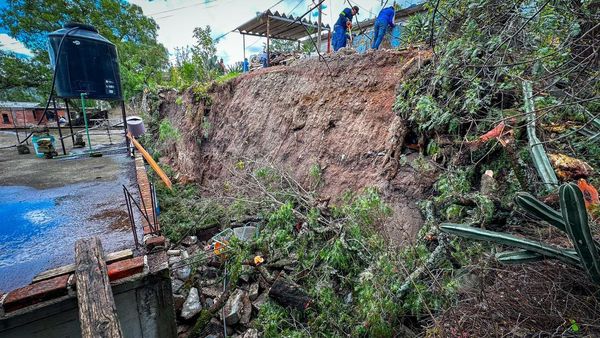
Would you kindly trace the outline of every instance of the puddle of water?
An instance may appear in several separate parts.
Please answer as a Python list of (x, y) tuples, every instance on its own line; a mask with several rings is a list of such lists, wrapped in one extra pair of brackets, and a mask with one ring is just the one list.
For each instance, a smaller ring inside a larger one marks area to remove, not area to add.
[(105, 253), (134, 247), (131, 229), (114, 229), (110, 226), (115, 220), (94, 216), (107, 210), (119, 210), (124, 202), (121, 185), (116, 182), (92, 182), (51, 189), (40, 190), (20, 186), (0, 187), (0, 290), (5, 292), (28, 284), (34, 276), (43, 271), (74, 262), (74, 245), (78, 239), (96, 236), (100, 237)]

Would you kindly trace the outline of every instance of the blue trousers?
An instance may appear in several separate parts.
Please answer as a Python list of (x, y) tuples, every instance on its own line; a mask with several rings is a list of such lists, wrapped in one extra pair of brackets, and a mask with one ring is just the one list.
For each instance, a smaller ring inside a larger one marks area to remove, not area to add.
[(342, 26), (338, 25), (334, 25), (334, 31), (332, 39), (332, 43), (334, 51), (338, 51), (341, 48), (345, 47), (346, 45), (347, 38), (346, 33), (346, 28)]
[(372, 45), (372, 49), (378, 49), (386, 33), (387, 28), (388, 24), (386, 22), (382, 22), (378, 20), (376, 20), (374, 26), (374, 37)]

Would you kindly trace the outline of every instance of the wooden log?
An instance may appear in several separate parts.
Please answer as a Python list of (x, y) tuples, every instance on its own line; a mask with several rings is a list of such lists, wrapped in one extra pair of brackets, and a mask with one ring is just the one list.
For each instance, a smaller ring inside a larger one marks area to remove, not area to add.
[(96, 237), (93, 238), (78, 240), (75, 245), (76, 263), (75, 275), (82, 337), (87, 338), (115, 338), (123, 337), (119, 321), (117, 315), (113, 295), (107, 273), (107, 269), (100, 240)]
[(268, 294), (270, 298), (271, 298), (284, 307), (290, 307), (302, 311), (306, 310), (312, 302), (312, 300), (305, 290), (304, 290), (298, 285), (281, 276), (275, 280), (275, 281), (271, 287)]
[[(71, 264), (42, 272), (33, 278), (32, 283), (35, 283), (44, 280), (67, 274), (74, 272), (76, 267), (75, 264)], [(107, 254), (105, 258), (106, 264), (111, 263), (131, 258), (133, 257), (133, 253), (131, 249), (124, 250)]]

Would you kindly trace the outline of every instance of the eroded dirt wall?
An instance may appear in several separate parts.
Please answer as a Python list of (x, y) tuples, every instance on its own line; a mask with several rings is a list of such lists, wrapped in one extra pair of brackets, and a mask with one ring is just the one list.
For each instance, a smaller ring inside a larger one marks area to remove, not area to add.
[(182, 135), (167, 159), (185, 177), (206, 186), (227, 178), (231, 165), (243, 159), (266, 159), (289, 170), (301, 182), (308, 182), (310, 166), (319, 165), (322, 169), (321, 195), (336, 200), (346, 190), (358, 191), (369, 186), (379, 187), (396, 211), (396, 222), (387, 229), (392, 238), (405, 238), (423, 224), (415, 203), (431, 185), (431, 177), (425, 176), (411, 166), (401, 166), (396, 175), (389, 175), (390, 162), (385, 163), (386, 154), (395, 146), (400, 121), (392, 111), (397, 85), (406, 73), (415, 71), (431, 56), (428, 51), (408, 50), (371, 52), (366, 54), (334, 55), (323, 62), (313, 59), (300, 61), (292, 66), (271, 68), (243, 75), (225, 84), (211, 88), (210, 93), (212, 104), (209, 110), (208, 103), (190, 90), (181, 95), (173, 91), (162, 93), (161, 114), (170, 118)]

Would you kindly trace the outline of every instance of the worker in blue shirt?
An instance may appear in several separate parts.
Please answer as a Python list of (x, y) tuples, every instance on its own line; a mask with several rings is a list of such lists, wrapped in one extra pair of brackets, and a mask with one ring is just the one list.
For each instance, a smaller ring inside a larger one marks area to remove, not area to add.
[(337, 51), (341, 48), (345, 47), (348, 39), (347, 31), (351, 31), (350, 30), (352, 23), (353, 16), (358, 14), (359, 9), (356, 5), (351, 8), (346, 8), (341, 12), (337, 21), (334, 26), (334, 31), (332, 41), (334, 51)]
[(249, 72), (249, 62), (247, 58), (244, 58), (244, 60), (242, 66), (242, 70), (244, 73)]
[(374, 27), (374, 37), (372, 45), (372, 49), (378, 49), (386, 33), (388, 26), (394, 29), (395, 25), (394, 20), (395, 15), (395, 11), (394, 7), (388, 7), (381, 10), (375, 22)]

